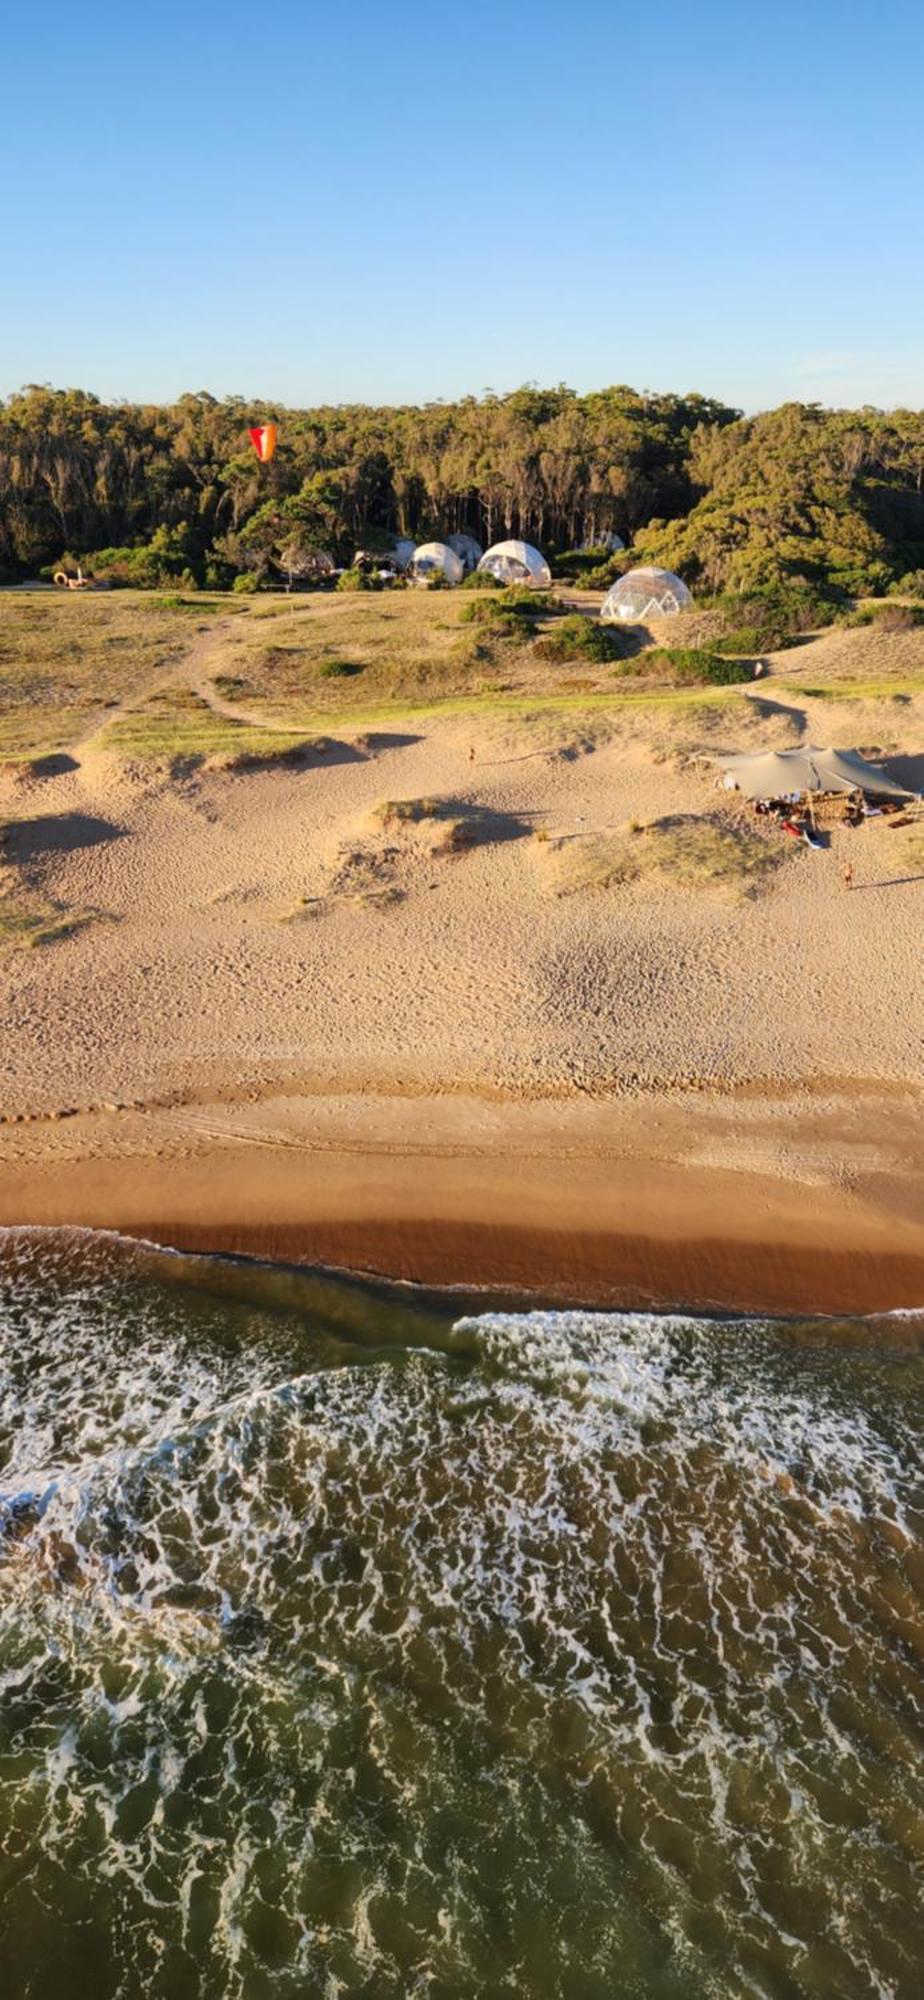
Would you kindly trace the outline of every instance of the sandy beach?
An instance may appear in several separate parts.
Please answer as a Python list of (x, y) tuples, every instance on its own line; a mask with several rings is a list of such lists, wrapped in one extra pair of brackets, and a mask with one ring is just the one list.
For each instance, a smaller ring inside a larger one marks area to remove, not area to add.
[[(923, 871), (908, 858), (904, 835), (877, 821), (815, 854), (758, 829), (742, 804), (716, 793), (710, 750), (839, 738), (874, 720), (828, 698), (812, 709), (786, 690), (794, 656), (782, 655), (772, 681), (737, 697), (734, 709), (691, 711), (680, 743), (656, 714), (424, 716), (400, 726), (332, 731), (297, 768), (169, 768), (118, 757), (92, 731), (59, 770), (8, 769), (3, 779), (4, 870), (75, 926), (62, 940), (1, 961), (4, 1074), (0, 1137), (0, 1221), (106, 1225), (174, 1243), (336, 1263), (424, 1281), (479, 1282), (580, 1298), (861, 1311), (924, 1303), (924, 1215), (920, 1196)], [(759, 883), (621, 865), (634, 839), (702, 824), (774, 843)], [(836, 632), (799, 652), (799, 676), (869, 669), (866, 634)], [(876, 734), (899, 771), (911, 766), (919, 702), (881, 704)], [(194, 684), (208, 692), (208, 652), (197, 644)], [(915, 633), (891, 640), (894, 649), (921, 649)]]

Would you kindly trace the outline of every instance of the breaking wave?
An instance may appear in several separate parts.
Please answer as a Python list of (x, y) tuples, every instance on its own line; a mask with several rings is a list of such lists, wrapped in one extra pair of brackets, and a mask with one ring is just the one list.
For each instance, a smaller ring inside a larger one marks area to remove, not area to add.
[(475, 1314), (292, 1273), (248, 1270), (71, 1232), (8, 1231), (0, 1255), (0, 1961), (4, 1993), (295, 2000), (295, 1996), (656, 1996), (911, 1996), (921, 1985), (915, 1886), (922, 1857), (921, 1358), (910, 1332), (881, 1324), (787, 1326), (632, 1314)]

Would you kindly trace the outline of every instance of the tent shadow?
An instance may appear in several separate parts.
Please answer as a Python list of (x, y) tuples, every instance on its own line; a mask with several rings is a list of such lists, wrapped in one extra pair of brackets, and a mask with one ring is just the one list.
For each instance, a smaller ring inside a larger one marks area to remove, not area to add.
[(883, 756), (877, 759), (890, 778), (895, 782), (916, 794), (924, 792), (924, 754), (898, 754), (889, 756)]

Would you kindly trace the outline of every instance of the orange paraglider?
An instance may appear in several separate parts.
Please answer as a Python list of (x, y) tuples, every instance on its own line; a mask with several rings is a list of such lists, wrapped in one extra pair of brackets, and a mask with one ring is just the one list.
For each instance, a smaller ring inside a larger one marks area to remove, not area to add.
[(277, 426), (273, 423), (249, 427), (249, 434), (256, 453), (261, 462), (267, 462), (272, 459), (276, 448), (277, 436)]

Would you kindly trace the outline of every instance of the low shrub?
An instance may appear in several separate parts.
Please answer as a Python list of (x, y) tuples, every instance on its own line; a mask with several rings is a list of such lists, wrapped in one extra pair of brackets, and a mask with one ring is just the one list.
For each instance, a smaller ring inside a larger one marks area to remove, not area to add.
[(461, 622), (474, 624), (487, 628), (492, 636), (522, 636), (535, 619), (560, 615), (560, 608), (555, 601), (522, 585), (505, 588), (501, 599), (487, 598), (464, 605), (460, 614)]
[(319, 667), (319, 674), (325, 678), (343, 678), (355, 676), (361, 673), (364, 669), (361, 664), (347, 661), (336, 657), (332, 657), (322, 661)]
[(490, 573), (477, 569), (470, 572), (464, 577), (460, 588), (471, 591), (503, 591), (507, 588), (502, 581)]
[(731, 685), (750, 680), (752, 676), (750, 662), (741, 659), (724, 657), (700, 648), (655, 648), (638, 655), (633, 661), (626, 664), (640, 671), (665, 672), (677, 685)]
[(860, 606), (846, 616), (843, 622), (849, 626), (875, 627), (877, 631), (895, 633), (914, 630), (924, 624), (924, 607), (886, 602), (886, 603)]
[(260, 585), (259, 577), (254, 572), (242, 572), (235, 577), (232, 586), (232, 593), (237, 594), (253, 594), (259, 591)]
[(338, 578), (335, 586), (338, 591), (351, 592), (373, 591), (381, 588), (381, 583), (379, 578), (360, 569), (346, 569)]
[(608, 664), (622, 656), (622, 640), (619, 632), (581, 614), (564, 615), (553, 631), (537, 640), (535, 650), (537, 657), (558, 661), (577, 660)]
[(725, 655), (744, 654), (751, 656), (779, 650), (811, 631), (832, 624), (842, 607), (843, 599), (824, 587), (808, 583), (792, 583), (761, 591), (726, 595), (717, 599), (714, 608), (720, 614), (724, 627), (712, 643), (714, 651)]

